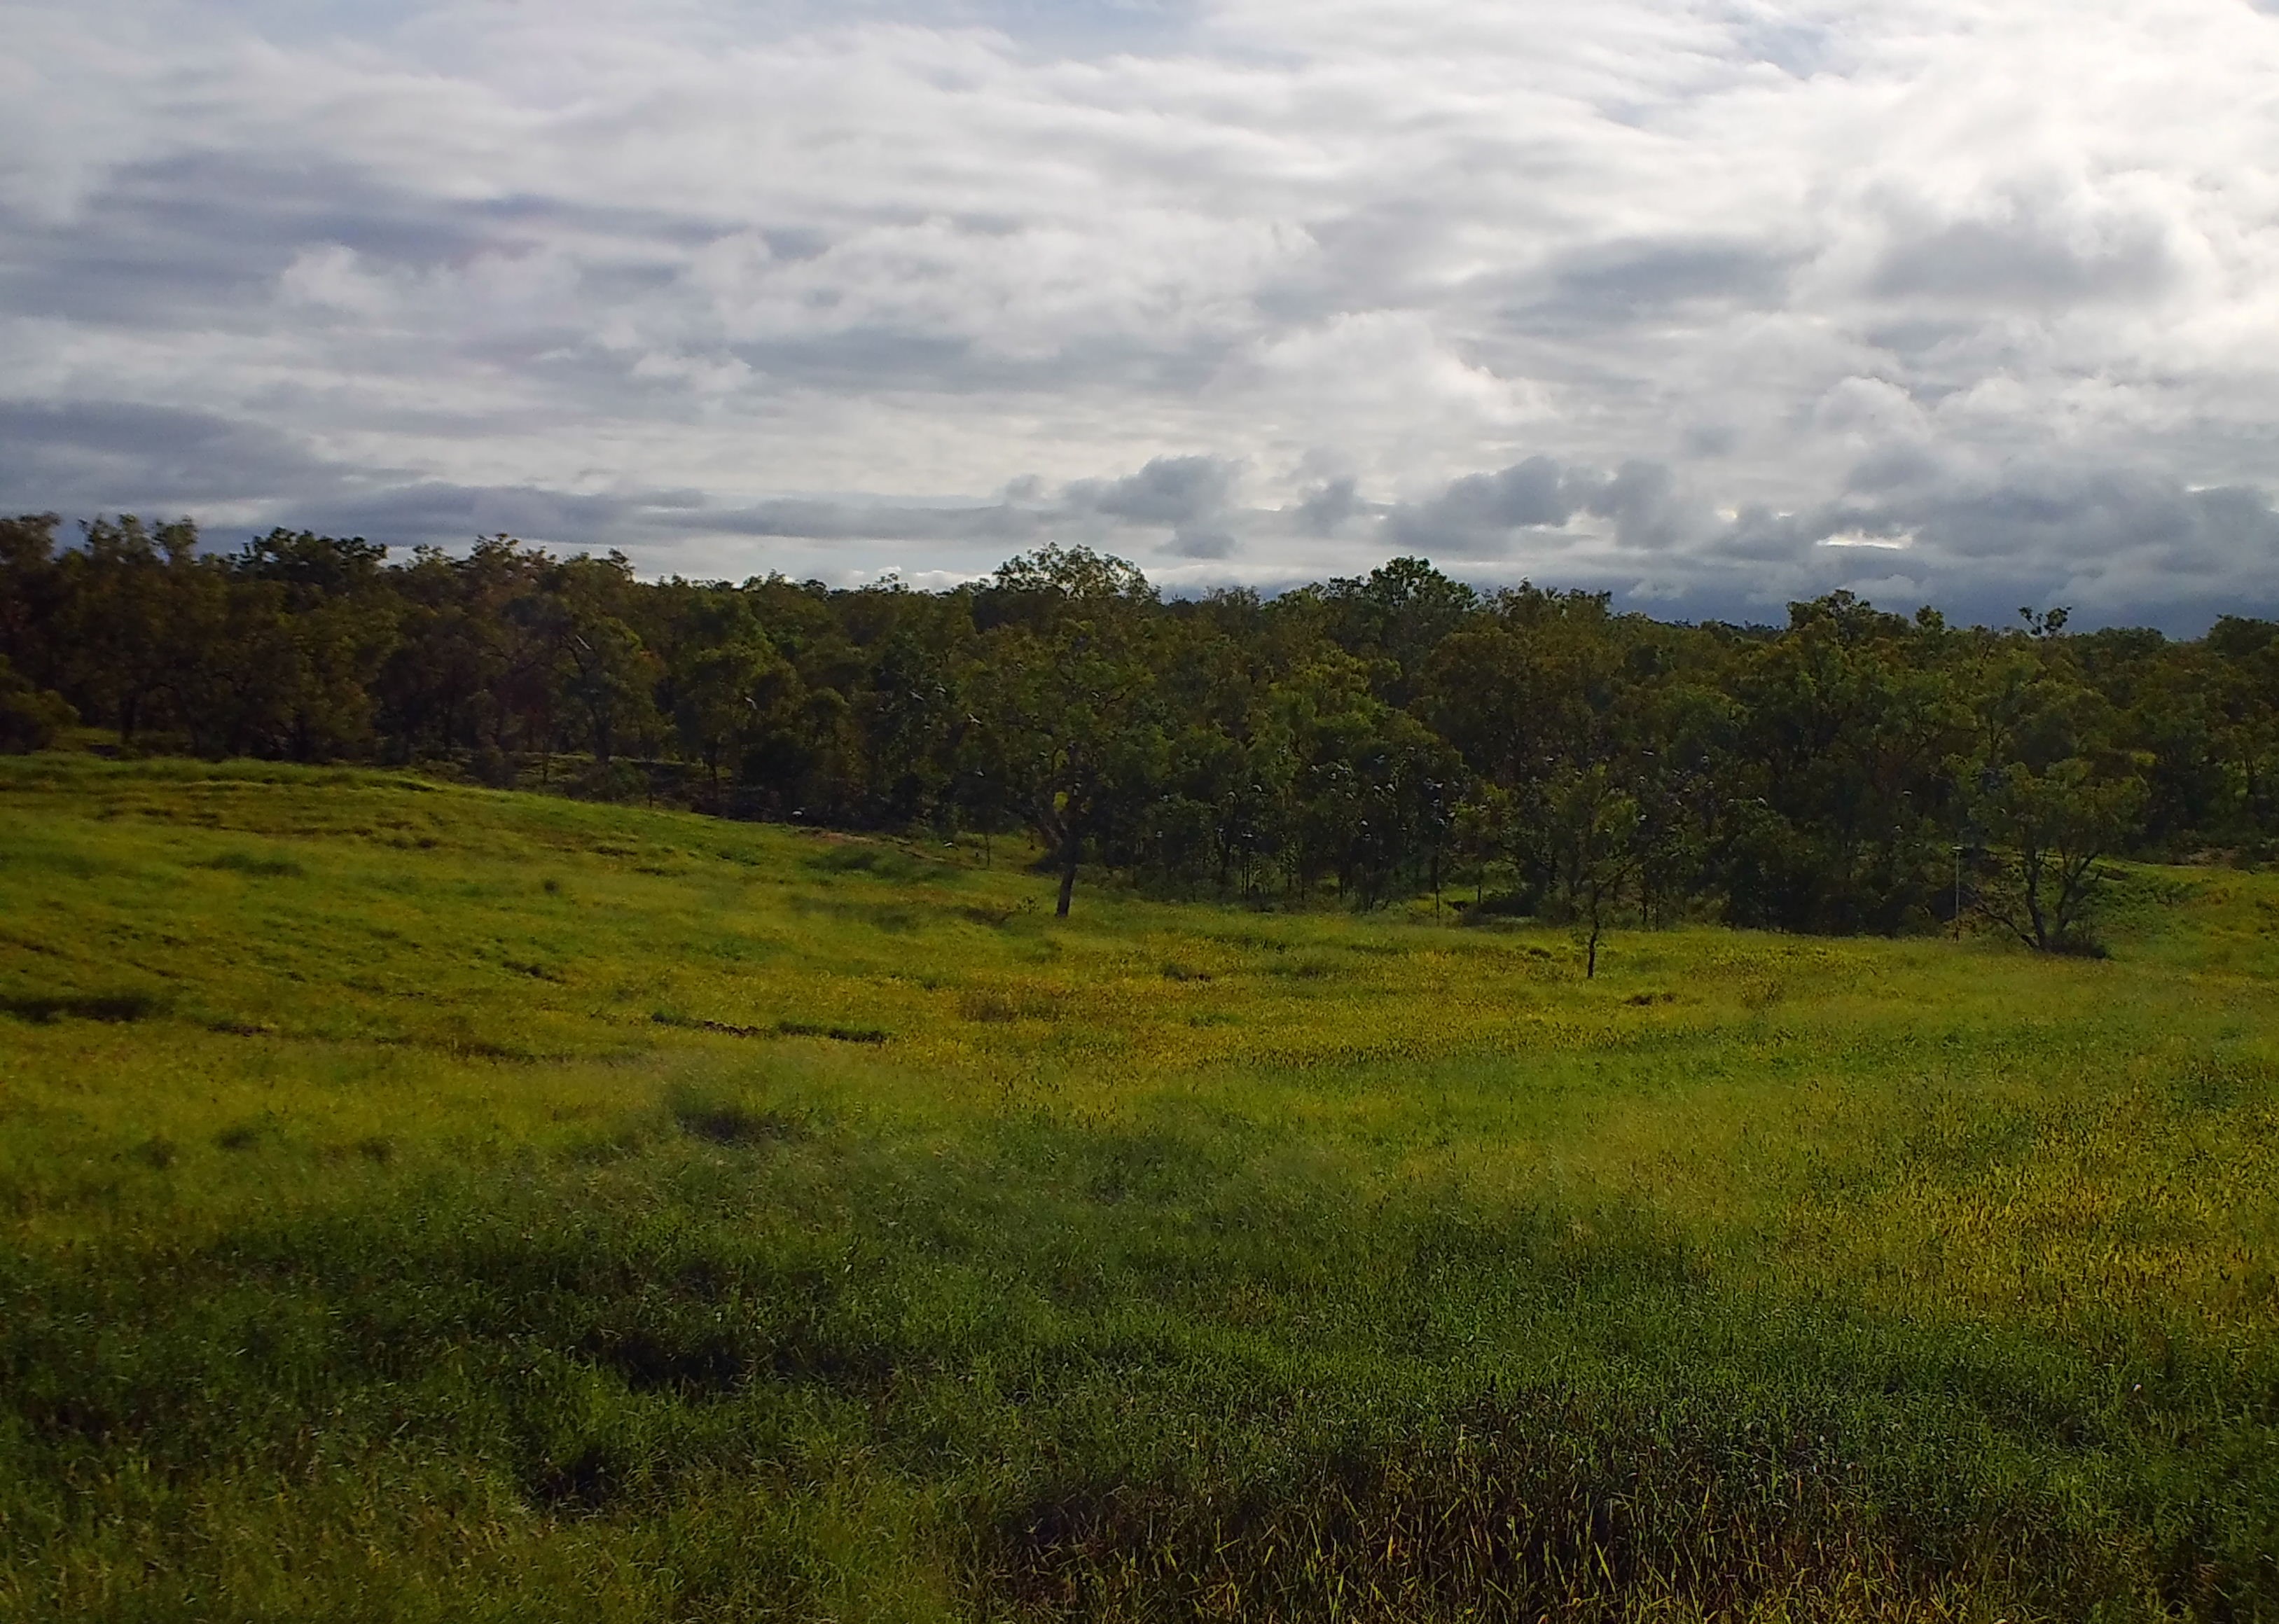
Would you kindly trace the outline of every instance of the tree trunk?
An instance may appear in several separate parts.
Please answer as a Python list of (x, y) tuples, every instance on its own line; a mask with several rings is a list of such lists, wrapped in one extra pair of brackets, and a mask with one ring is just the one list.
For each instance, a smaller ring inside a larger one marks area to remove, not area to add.
[(1590, 889), (1587, 915), (1588, 929), (1586, 946), (1586, 980), (1595, 979), (1596, 959), (1603, 928), (1603, 896), (1595, 885)]
[(2032, 931), (2032, 946), (2038, 951), (2047, 951), (2051, 944), (2051, 934), (2047, 927), (2041, 899), (2042, 863), (2038, 853), (2021, 853), (2021, 880)]
[(1081, 846), (1080, 837), (1071, 831), (1066, 841), (1063, 854), (1063, 867), (1055, 916), (1063, 919), (1069, 915), (1073, 889), (1077, 877)]

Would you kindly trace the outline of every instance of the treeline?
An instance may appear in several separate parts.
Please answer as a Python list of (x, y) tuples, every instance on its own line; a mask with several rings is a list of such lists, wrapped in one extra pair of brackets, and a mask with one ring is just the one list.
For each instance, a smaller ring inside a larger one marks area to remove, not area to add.
[(1674, 624), (1612, 610), (1607, 594), (1521, 587), (1481, 594), (1413, 559), (1269, 598), (1241, 589), (1165, 601), (1132, 565), (1079, 548), (1046, 548), (957, 589), (639, 580), (623, 555), (561, 557), (495, 536), (461, 556), (277, 530), (230, 553), (201, 551), (192, 525), (97, 520), (64, 548), (52, 515), (0, 521), (0, 744), (35, 748), (75, 721), (112, 731), (121, 747), (307, 760), (449, 761), (482, 780), (674, 798), (711, 811), (860, 828), (1033, 833), (1069, 891), (1086, 862), (1162, 890), (1256, 898), (1341, 897), (1360, 907), (1430, 891), (1460, 903), (1603, 923), (1700, 916), (1799, 931), (1888, 932), (1933, 926), (1964, 906), (2041, 948), (2082, 946), (2102, 857), (2221, 850), (2259, 857), (2279, 830), (2279, 625), (2229, 617), (2197, 642), (2137, 629), (2071, 632), (2060, 609), (1996, 631), (1883, 612), (1845, 593), (1791, 606), (1785, 627)]

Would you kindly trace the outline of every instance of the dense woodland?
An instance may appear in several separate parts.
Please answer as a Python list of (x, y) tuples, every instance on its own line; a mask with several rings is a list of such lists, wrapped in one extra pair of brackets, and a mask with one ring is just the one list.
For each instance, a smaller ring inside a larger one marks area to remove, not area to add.
[(840, 827), (1033, 836), (1061, 879), (1062, 909), (1086, 864), (1163, 892), (1372, 907), (1430, 892), (1453, 906), (1575, 920), (1584, 928), (1702, 917), (1798, 931), (1897, 932), (1970, 916), (2041, 949), (2088, 949), (2100, 860), (2113, 854), (2264, 856), (2279, 830), (2279, 624), (2228, 617), (2196, 642), (2144, 630), (2070, 631), (2060, 609), (1997, 631), (1884, 612), (1845, 593), (1791, 606), (1785, 627), (1669, 624), (1613, 610), (1607, 594), (1523, 586), (1482, 594), (1413, 558), (1270, 598), (1240, 589), (1165, 600), (1133, 565), (1079, 548), (1048, 547), (944, 594), (757, 578), (740, 583), (641, 580), (622, 555), (559, 557), (498, 535), (459, 555), (277, 530), (230, 553), (202, 550), (193, 525), (97, 520), (65, 546), (52, 515), (0, 521), (0, 747), (36, 749), (74, 724), (109, 731), (123, 750), (451, 765), (480, 779)]

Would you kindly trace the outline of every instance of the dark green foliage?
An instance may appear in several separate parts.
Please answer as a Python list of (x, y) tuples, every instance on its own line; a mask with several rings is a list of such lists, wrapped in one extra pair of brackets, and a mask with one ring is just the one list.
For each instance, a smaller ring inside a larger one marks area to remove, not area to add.
[[(457, 558), (426, 548), (392, 565), (376, 543), (277, 530), (229, 555), (203, 552), (189, 525), (101, 519), (62, 550), (47, 515), (0, 523), (0, 751), (45, 748), (81, 716), (128, 747), (205, 755), (426, 762), (482, 784), (935, 839), (1026, 832), (1067, 910), (1086, 865), (1152, 892), (1302, 906), (1329, 894), (1365, 911), (1409, 897), (1497, 893), (1600, 933), (1703, 917), (1810, 932), (1889, 934), (1938, 927), (1962, 907), (2039, 950), (2072, 951), (2089, 942), (2105, 854), (2264, 854), (2279, 837), (2279, 640), (2267, 623), (2228, 617), (2198, 644), (2129, 630), (2073, 631), (2062, 609), (2027, 613), (2012, 631), (1953, 627), (1930, 609), (1901, 617), (1841, 592), (1792, 606), (1784, 628), (1667, 624), (1614, 611), (1606, 594), (1521, 587), (1482, 594), (1414, 557), (1268, 600), (1243, 591), (1166, 602), (1134, 565), (1077, 547), (1047, 545), (971, 585), (937, 594), (783, 580), (641, 582), (621, 555), (561, 558), (494, 535)], [(1577, 846), (1575, 785), (1621, 816)], [(2046, 832), (2098, 827), (2089, 860), (2041, 855)]]
[(76, 724), (79, 717), (68, 702), (52, 691), (35, 688), (0, 655), (0, 753), (27, 754), (49, 747), (64, 730)]

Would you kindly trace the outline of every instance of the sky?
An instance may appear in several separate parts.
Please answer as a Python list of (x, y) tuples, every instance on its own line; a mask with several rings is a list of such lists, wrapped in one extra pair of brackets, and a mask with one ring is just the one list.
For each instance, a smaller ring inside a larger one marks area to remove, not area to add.
[(279, 525), (456, 548), (499, 531), (565, 550), (623, 548), (644, 574), (948, 584), (1050, 540), (1119, 553), (1170, 591), (1317, 580), (1414, 554), (1466, 580), (1591, 588), (1661, 617), (1780, 621), (1785, 601), (1846, 587), (1886, 607), (2001, 622), (2026, 605), (2194, 634), (2219, 613), (2279, 611), (2279, 0), (196, 0), (0, 4), (0, 510), (194, 517), (219, 547)]

